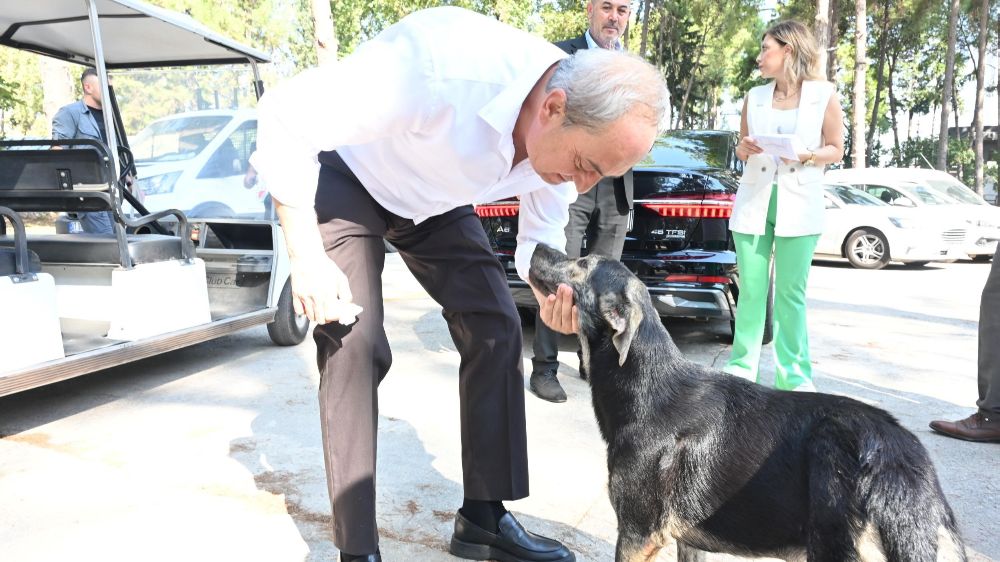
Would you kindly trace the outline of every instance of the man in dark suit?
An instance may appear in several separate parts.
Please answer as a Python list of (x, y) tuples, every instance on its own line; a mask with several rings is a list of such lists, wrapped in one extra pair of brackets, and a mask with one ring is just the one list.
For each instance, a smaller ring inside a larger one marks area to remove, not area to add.
[[(602, 179), (595, 188), (579, 196), (569, 209), (570, 215), (566, 230), (567, 243), (566, 252), (569, 257), (579, 257), (586, 254), (596, 254), (619, 259), (623, 248), (633, 196), (632, 171), (621, 177)], [(590, 0), (587, 5), (588, 29), (579, 37), (555, 44), (571, 55), (581, 49), (602, 48), (622, 51), (620, 39), (626, 28), (630, 17), (630, 3), (626, 0)], [(565, 402), (566, 395), (557, 379), (559, 334), (549, 329), (540, 321), (535, 321), (536, 331), (533, 343), (533, 368), (528, 387), (540, 398), (553, 402)], [(580, 376), (586, 378), (581, 360)], [(585, 234), (587, 242), (585, 252), (582, 246)]]

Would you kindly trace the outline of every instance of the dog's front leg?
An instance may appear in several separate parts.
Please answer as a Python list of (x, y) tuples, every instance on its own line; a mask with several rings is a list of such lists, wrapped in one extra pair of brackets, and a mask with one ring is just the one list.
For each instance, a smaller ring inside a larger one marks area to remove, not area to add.
[(676, 542), (677, 548), (677, 562), (705, 562), (705, 553), (686, 544), (679, 540)]
[(616, 548), (616, 562), (653, 562), (655, 559), (661, 547), (653, 542), (650, 537), (645, 537), (620, 531)]

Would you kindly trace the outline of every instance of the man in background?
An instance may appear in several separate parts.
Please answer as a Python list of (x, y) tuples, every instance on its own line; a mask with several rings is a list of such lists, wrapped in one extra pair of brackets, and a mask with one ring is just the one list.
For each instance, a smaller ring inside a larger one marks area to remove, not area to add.
[[(90, 139), (100, 141), (107, 145), (107, 135), (104, 122), (101, 86), (97, 72), (94, 68), (88, 68), (81, 74), (81, 83), (83, 91), (82, 99), (60, 108), (52, 122), (52, 139)], [(77, 212), (83, 231), (88, 233), (109, 234), (113, 233), (113, 219), (111, 211)]]

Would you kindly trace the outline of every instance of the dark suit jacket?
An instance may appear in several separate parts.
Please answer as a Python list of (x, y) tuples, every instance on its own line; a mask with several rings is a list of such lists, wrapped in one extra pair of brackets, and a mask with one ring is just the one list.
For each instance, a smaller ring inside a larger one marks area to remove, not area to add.
[[(620, 214), (627, 214), (632, 207), (634, 192), (634, 180), (631, 168), (624, 176), (612, 179), (615, 187), (617, 208)], [(590, 48), (584, 34), (575, 38), (568, 40), (557, 42), (554, 44), (572, 56), (577, 50)]]

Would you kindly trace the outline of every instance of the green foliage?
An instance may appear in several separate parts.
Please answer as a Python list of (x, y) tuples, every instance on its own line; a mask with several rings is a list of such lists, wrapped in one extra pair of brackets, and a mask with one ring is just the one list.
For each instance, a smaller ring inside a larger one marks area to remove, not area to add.
[(47, 136), (49, 125), (43, 110), (44, 95), (42, 88), (37, 56), (5, 47), (0, 46), (0, 137)]
[[(905, 167), (931, 167), (935, 161), (938, 141), (937, 137), (926, 137), (909, 139), (901, 143), (901, 156), (893, 165)], [(954, 174), (961, 179), (968, 179), (975, 177), (974, 154), (967, 142), (962, 142), (950, 137), (948, 153), (948, 171)]]

